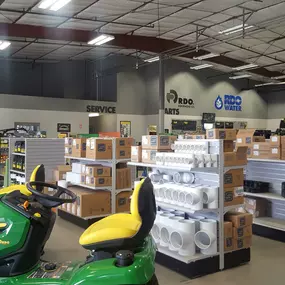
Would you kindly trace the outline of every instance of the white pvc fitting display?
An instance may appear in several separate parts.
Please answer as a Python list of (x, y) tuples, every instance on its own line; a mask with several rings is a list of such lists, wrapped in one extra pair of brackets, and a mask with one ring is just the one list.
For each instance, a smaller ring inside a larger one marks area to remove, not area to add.
[(190, 220), (183, 220), (185, 219), (178, 221), (178, 229), (172, 232), (170, 236), (170, 247), (175, 248), (173, 249), (178, 250), (180, 255), (185, 256), (193, 256), (195, 253), (195, 245), (194, 241), (195, 227), (195, 222)]
[(172, 193), (170, 188), (166, 188), (165, 191), (165, 202), (170, 203), (172, 202)]
[(182, 182), (186, 184), (190, 184), (194, 183), (195, 179), (195, 177), (193, 173), (183, 173), (182, 176)]
[(171, 175), (164, 174), (162, 177), (164, 181), (169, 182), (171, 182), (173, 180), (173, 176)]
[(151, 173), (150, 172), (149, 177), (153, 183), (158, 183), (159, 181), (163, 179), (163, 175), (162, 175), (155, 173)]
[(170, 232), (169, 231), (167, 227), (163, 226), (162, 227), (160, 231), (160, 246), (165, 247), (169, 247)]
[(202, 254), (207, 255), (212, 255), (217, 253), (217, 221), (215, 220), (206, 219), (201, 221), (200, 222), (200, 231), (196, 233), (194, 238), (195, 242), (195, 243), (200, 249)]
[(155, 224), (159, 224), (160, 222), (160, 215), (164, 213), (161, 211), (157, 211), (156, 216), (154, 223)]
[(185, 212), (181, 211), (176, 211), (174, 212), (175, 216), (183, 217), (184, 219), (185, 215)]
[(212, 187), (208, 186), (210, 187), (203, 187), (203, 204), (209, 209), (217, 209), (218, 207), (218, 187)]
[(175, 173), (174, 173), (173, 177), (173, 181), (178, 184), (181, 183), (182, 177), (181, 178), (181, 173), (177, 172)]
[(173, 188), (171, 192), (172, 198), (172, 200), (173, 204), (177, 204), (178, 203), (179, 195), (179, 191), (178, 191), (174, 189)]
[(161, 230), (159, 225), (158, 224), (154, 224), (151, 231), (151, 234), (156, 244), (158, 244), (160, 241), (160, 232)]
[(186, 192), (182, 191), (180, 193), (179, 191), (178, 200), (178, 205), (181, 206), (185, 206), (186, 200)]
[(201, 191), (200, 187), (187, 187), (187, 193), (186, 202), (187, 208), (189, 208), (194, 211), (200, 210), (203, 209), (203, 191)]
[(165, 201), (166, 197), (165, 194), (166, 188), (165, 187), (161, 187), (160, 189), (159, 187), (159, 197), (160, 201)]
[(175, 215), (171, 213), (164, 213), (160, 215), (160, 223), (163, 227), (164, 226), (168, 225), (169, 221), (170, 216), (171, 217), (174, 217)]
[(195, 155), (195, 156), (197, 160), (197, 166), (200, 168), (204, 168), (205, 164), (204, 159), (204, 155), (202, 154), (197, 154), (199, 155)]

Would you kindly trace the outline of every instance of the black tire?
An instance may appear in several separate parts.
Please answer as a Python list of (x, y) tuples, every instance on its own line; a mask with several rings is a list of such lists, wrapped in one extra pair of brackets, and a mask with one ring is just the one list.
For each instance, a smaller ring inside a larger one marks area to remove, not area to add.
[(154, 274), (152, 278), (146, 285), (159, 285), (158, 280), (155, 274)]

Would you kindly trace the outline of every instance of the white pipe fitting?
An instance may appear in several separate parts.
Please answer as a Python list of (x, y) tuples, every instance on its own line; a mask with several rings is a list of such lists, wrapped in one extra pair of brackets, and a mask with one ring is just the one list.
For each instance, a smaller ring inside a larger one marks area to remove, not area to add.
[(156, 244), (159, 244), (160, 242), (160, 233), (161, 229), (159, 225), (158, 224), (154, 224), (152, 228), (151, 233), (152, 237)]
[(178, 204), (179, 200), (179, 191), (175, 190), (177, 189), (172, 189), (171, 193), (172, 199), (172, 203), (174, 204)]
[(174, 217), (175, 215), (171, 213), (164, 213), (160, 215), (160, 224), (163, 226), (167, 225), (169, 221), (170, 216), (171, 217)]
[(200, 222), (200, 231), (196, 233), (194, 239), (195, 243), (200, 249), (202, 254), (207, 255), (213, 255), (217, 253), (217, 221), (215, 220), (206, 219), (201, 221)]
[(165, 247), (169, 247), (170, 232), (169, 231), (167, 227), (163, 226), (162, 225), (160, 232), (160, 246)]
[(186, 192), (181, 191), (180, 193), (179, 191), (178, 200), (178, 205), (181, 206), (185, 206), (186, 200)]
[(203, 187), (203, 204), (207, 207), (205, 208), (212, 209), (217, 209), (218, 207), (218, 187), (212, 187), (208, 186), (210, 187)]
[(158, 183), (159, 181), (163, 179), (163, 175), (162, 175), (155, 173), (151, 173), (150, 172), (149, 177), (153, 183)]
[(186, 207), (189, 208), (194, 211), (201, 210), (203, 209), (203, 191), (201, 191), (200, 187), (185, 187), (186, 193), (187, 191), (186, 200)]

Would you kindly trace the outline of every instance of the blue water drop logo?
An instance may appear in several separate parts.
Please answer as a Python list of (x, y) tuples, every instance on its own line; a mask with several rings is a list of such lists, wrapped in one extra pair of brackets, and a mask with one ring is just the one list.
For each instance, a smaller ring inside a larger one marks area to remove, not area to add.
[(221, 110), (223, 107), (223, 101), (221, 97), (222, 96), (218, 96), (216, 100), (215, 101), (215, 107), (217, 110)]

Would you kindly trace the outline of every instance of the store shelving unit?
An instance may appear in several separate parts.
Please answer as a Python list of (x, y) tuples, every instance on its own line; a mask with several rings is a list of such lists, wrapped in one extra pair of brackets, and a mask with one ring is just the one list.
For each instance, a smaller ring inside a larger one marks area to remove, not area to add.
[[(31, 138), (9, 138), (9, 148), (10, 170), (9, 168), (10, 179), (15, 179), (22, 184), (26, 183), (29, 179), (31, 174), (36, 166), (40, 164), (44, 164), (45, 168), (46, 181), (52, 181), (52, 172), (57, 166), (65, 163), (64, 154), (64, 139)], [(16, 156), (24, 158), (25, 170), (23, 171), (13, 169), (13, 161)], [(25, 153), (18, 153), (14, 152), (14, 147), (16, 142), (25, 142)]]
[(263, 193), (254, 193), (244, 192), (245, 196), (252, 197), (262, 198), (270, 201), (271, 206), (267, 217), (259, 217), (254, 219), (253, 224), (254, 224), (253, 231), (256, 234), (278, 240), (285, 241), (285, 198), (281, 196), (281, 183), (285, 181), (285, 160), (257, 159), (248, 159), (248, 164), (246, 170), (246, 179), (259, 181), (266, 182), (270, 182), (270, 187), (269, 192)]
[[(112, 187), (96, 187), (88, 186), (84, 184), (77, 184), (72, 183), (72, 185), (78, 186), (92, 190), (106, 190), (111, 192), (111, 212), (113, 215), (116, 211), (116, 195), (124, 191), (131, 191), (133, 188), (120, 189), (116, 189), (116, 164), (130, 161), (130, 159), (116, 159), (116, 139), (111, 138), (108, 140), (112, 140), (112, 149), (113, 159), (98, 159), (81, 158), (70, 156), (65, 156), (65, 159), (73, 161), (84, 162), (91, 162), (95, 164), (101, 164), (112, 168)], [(59, 216), (61, 216), (68, 220), (77, 224), (81, 226), (86, 227), (91, 224), (95, 221), (107, 215), (104, 215), (81, 218), (82, 217), (74, 216), (68, 212), (62, 213), (64, 210), (58, 209)], [(80, 223), (80, 219), (88, 222)]]
[[(2, 182), (3, 180), (3, 179), (5, 175), (5, 164), (6, 160), (5, 157), (9, 158), (9, 139), (4, 137), (1, 137), (0, 140), (0, 178)], [(1, 184), (2, 185), (4, 183), (1, 183)]]
[[(218, 167), (202, 168), (195, 168), (175, 166), (168, 166), (156, 164), (143, 163), (129, 162), (127, 165), (145, 167), (149, 169), (158, 169), (161, 173), (165, 173), (162, 171), (183, 172), (190, 172), (195, 174), (195, 179), (200, 182), (198, 184), (215, 186), (219, 187), (218, 199), (219, 203), (219, 209), (205, 209), (194, 212), (196, 214), (202, 214), (211, 213), (211, 218), (213, 218), (213, 213), (218, 223), (218, 230), (219, 252), (211, 256), (207, 255), (197, 254), (189, 257), (181, 256), (174, 252), (158, 246), (158, 262), (170, 268), (174, 267), (175, 263), (175, 270), (180, 267), (179, 272), (180, 272), (189, 277), (193, 277), (200, 274), (200, 275), (211, 273), (208, 271), (201, 272), (203, 271), (192, 270), (194, 265), (198, 262), (205, 260), (206, 264), (209, 260), (214, 259), (218, 264), (214, 264), (221, 270), (228, 267), (228, 265), (225, 266), (225, 256), (229, 254), (235, 254), (240, 255), (239, 251), (227, 253), (224, 252), (224, 214), (229, 211), (244, 205), (235, 205), (227, 207), (224, 207), (224, 174), (231, 169), (238, 169), (245, 168), (245, 165), (240, 166), (224, 167), (223, 140), (202, 140), (218, 143), (219, 147), (219, 152)], [(191, 212), (188, 208), (172, 204), (168, 204), (163, 202), (157, 201), (157, 206), (167, 208), (169, 208), (187, 213)], [(244, 249), (241, 251), (245, 253), (243, 261), (237, 257), (237, 262), (243, 263), (250, 260), (249, 255), (250, 249)], [(185, 263), (190, 266), (185, 267)], [(216, 272), (214, 268), (212, 272)]]

